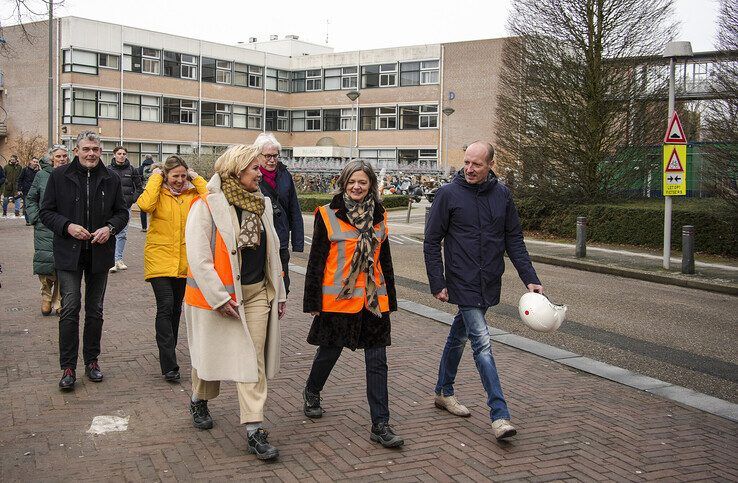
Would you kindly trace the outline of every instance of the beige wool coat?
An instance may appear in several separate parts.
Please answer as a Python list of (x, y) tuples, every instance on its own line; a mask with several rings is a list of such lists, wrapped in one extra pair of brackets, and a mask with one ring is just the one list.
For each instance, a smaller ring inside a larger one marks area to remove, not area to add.
[[(189, 213), (185, 230), (188, 263), (193, 276), (208, 304), (215, 309), (226, 303), (230, 297), (214, 268), (210, 242), (213, 235), (213, 222), (221, 235), (229, 251), (231, 268), (236, 287), (235, 293), (239, 308), (240, 320), (222, 316), (216, 311), (191, 306), (185, 303), (184, 309), (191, 362), (201, 379), (212, 381), (229, 380), (237, 382), (254, 383), (258, 381), (257, 360), (253, 343), (246, 323), (239, 286), (241, 259), (236, 240), (240, 227), (234, 207), (228, 203), (221, 189), (221, 179), (216, 173), (207, 184), (208, 192), (207, 205), (201, 201), (195, 202)], [(273, 224), (273, 213), (269, 197), (265, 197), (265, 210), (261, 218), (266, 233), (267, 253), (267, 265), (265, 272), (268, 295), (271, 305), (264, 356), (266, 377), (271, 378), (279, 371), (281, 334), (278, 316), (278, 302), (286, 302), (286, 293), (282, 276), (282, 267), (279, 255), (279, 240)]]

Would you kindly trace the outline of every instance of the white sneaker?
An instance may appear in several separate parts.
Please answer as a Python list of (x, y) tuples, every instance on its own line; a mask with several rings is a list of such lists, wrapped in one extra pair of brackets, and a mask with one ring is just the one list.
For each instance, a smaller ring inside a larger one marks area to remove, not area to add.
[(118, 270), (125, 270), (128, 268), (122, 260), (116, 262), (116, 266)]
[(109, 269), (109, 273), (116, 273), (118, 271), (117, 262), (114, 266)]
[(492, 428), (495, 436), (497, 440), (499, 440), (514, 436), (517, 432), (516, 428), (511, 424), (509, 420), (503, 419), (497, 419), (492, 424)]

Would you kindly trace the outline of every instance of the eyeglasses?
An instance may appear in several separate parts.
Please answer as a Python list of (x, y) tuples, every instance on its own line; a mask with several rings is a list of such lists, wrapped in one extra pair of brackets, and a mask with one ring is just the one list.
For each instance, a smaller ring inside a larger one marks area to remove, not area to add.
[(279, 161), (280, 157), (279, 154), (263, 154), (262, 152), (262, 156), (264, 156), (267, 160), (271, 159), (275, 161)]

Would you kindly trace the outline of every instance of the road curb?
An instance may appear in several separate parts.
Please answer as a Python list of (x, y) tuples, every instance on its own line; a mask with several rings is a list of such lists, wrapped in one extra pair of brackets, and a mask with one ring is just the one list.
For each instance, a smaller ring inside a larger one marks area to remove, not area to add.
[(542, 255), (530, 253), (531, 261), (552, 265), (560, 266), (604, 274), (619, 276), (667, 285), (672, 285), (702, 290), (734, 296), (738, 296), (738, 286), (720, 284), (707, 282), (700, 280), (686, 279), (662, 274), (606, 265), (598, 264), (585, 261)]
[[(680, 386), (675, 385), (616, 366), (605, 363), (568, 351), (501, 330), (490, 326), (489, 330), (492, 339), (497, 342), (561, 364), (576, 370), (601, 377), (627, 386), (642, 391), (733, 421), (738, 423), (738, 405), (727, 401)], [(398, 307), (414, 314), (448, 325), (453, 322), (453, 315), (418, 303), (403, 299), (398, 299)]]

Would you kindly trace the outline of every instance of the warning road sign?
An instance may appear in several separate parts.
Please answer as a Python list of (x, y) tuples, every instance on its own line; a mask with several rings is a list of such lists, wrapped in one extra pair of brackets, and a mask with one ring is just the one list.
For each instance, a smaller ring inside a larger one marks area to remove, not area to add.
[(664, 143), (679, 144), (686, 144), (687, 142), (681, 122), (676, 111), (674, 112), (668, 126), (664, 140)]
[(686, 195), (686, 181), (687, 159), (687, 146), (683, 144), (673, 145), (675, 144), (665, 144), (663, 151), (663, 192), (664, 196), (681, 196)]

